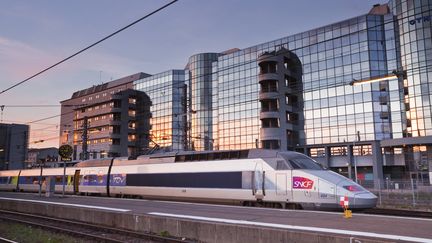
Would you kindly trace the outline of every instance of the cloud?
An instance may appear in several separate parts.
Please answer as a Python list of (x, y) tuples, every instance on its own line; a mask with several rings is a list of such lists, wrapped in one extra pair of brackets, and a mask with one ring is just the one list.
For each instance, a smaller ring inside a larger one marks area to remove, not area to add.
[(0, 71), (3, 77), (5, 77), (12, 80), (2, 80), (2, 83), (12, 83), (17, 80), (35, 73), (39, 71), (50, 63), (52, 63), (55, 58), (54, 56), (49, 54), (42, 50), (41, 50), (21, 41), (13, 40), (0, 36)]

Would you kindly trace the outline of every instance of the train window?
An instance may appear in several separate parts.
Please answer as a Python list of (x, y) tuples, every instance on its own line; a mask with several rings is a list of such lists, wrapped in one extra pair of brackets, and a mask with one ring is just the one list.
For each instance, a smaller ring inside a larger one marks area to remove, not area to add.
[(280, 160), (278, 161), (277, 162), (276, 170), (289, 170), (289, 168), (285, 161)]
[(241, 159), (246, 158), (248, 158), (249, 150), (242, 150), (239, 152), (240, 154), (239, 158)]
[(221, 159), (221, 153), (214, 153), (214, 160), (218, 160)]
[(301, 154), (294, 153), (292, 154), (281, 154), (284, 159), (290, 164), (293, 169), (299, 169), (318, 170), (324, 170), (324, 167), (318, 163), (314, 160), (306, 156)]
[(227, 159), (229, 159), (229, 152), (222, 152), (221, 154), (221, 158), (222, 160)]
[(232, 152), (228, 152), (230, 153), (229, 158), (232, 159), (238, 159), (240, 154), (239, 151), (230, 151)]
[(199, 159), (197, 160), (203, 161), (207, 160), (207, 154), (198, 154)]

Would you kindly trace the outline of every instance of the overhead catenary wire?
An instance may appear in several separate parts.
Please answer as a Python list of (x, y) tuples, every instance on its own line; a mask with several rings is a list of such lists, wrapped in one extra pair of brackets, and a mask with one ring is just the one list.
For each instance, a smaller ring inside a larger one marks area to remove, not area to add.
[(74, 57), (95, 46), (104, 41), (125, 30), (138, 23), (156, 13), (166, 8), (174, 3), (178, 1), (179, 0), (174, 0), (144, 16), (135, 21), (116, 31), (103, 38), (84, 48), (67, 57), (56, 63), (23, 80), (11, 86), (0, 92), (0, 95), (18, 86), (51, 69), (65, 62)]
[(22, 105), (0, 105), (0, 107), (9, 108), (43, 108), (47, 107), (45, 108), (55, 107), (59, 107), (62, 105), (34, 105), (24, 104)]
[[(26, 123), (28, 124), (37, 123), (41, 121), (52, 119), (64, 115), (70, 114), (75, 112), (74, 109), (73, 111), (67, 112), (52, 116), (47, 117), (32, 121)], [(326, 87), (317, 87), (313, 89), (308, 89), (307, 92), (309, 92), (321, 90), (327, 88), (333, 88), (345, 85), (350, 85), (347, 83), (335, 83), (331, 85), (327, 85)], [(303, 90), (303, 88), (299, 86), (294, 86), (290, 89), (295, 92), (294, 93), (304, 92), (307, 90)], [(419, 67), (412, 69), (414, 70), (418, 70), (415, 72), (411, 72), (414, 73), (420, 73), (422, 68), (427, 68), (425, 67)], [(227, 105), (223, 105), (219, 106), (219, 108), (223, 108), (232, 105), (239, 104), (237, 103), (232, 103), (234, 104)], [(257, 98), (255, 99), (249, 100), (246, 102), (252, 102), (260, 100)], [(56, 137), (61, 139), (61, 136)], [(278, 98), (282, 98), (282, 94), (280, 94), (281, 97)], [(86, 104), (89, 105), (93, 105), (91, 104)], [(240, 102), (243, 103), (245, 102)], [(40, 139), (43, 140), (45, 139)]]
[[(113, 33), (89, 46), (85, 48), (65, 59), (44, 70), (21, 82), (1, 92), (0, 93), (1, 94), (24, 82), (28, 81), (28, 80), (57, 65), (73, 57), (90, 48), (111, 37), (139, 22), (157, 12), (167, 7), (177, 1), (178, 0), (176, 0), (167, 4), (145, 16), (128, 25)], [(393, 18), (391, 21), (383, 21), (383, 23), (369, 27), (368, 27), (364, 30), (373, 29), (374, 29), (380, 26), (384, 26), (385, 24), (392, 23), (394, 22)], [(245, 65), (249, 63), (253, 63), (257, 61), (256, 60), (252, 60), (250, 61), (237, 64), (238, 67)], [(352, 33), (348, 33), (348, 34), (335, 37), (328, 39), (324, 40), (327, 41), (332, 40), (346, 36), (348, 36)], [(201, 76), (206, 76), (211, 75), (216, 73), (209, 73), (207, 74), (193, 76), (189, 78), (197, 78)], [(231, 66), (229, 66), (225, 69), (228, 70), (236, 67), (235, 66), (235, 65)], [(216, 72), (221, 72), (226, 71), (221, 69)], [(410, 17), (408, 16), (409, 17), (405, 17), (398, 19), (400, 20)], [(310, 44), (309, 46), (316, 45), (314, 44)], [(428, 11), (424, 11), (422, 12), (426, 12)], [(307, 46), (303, 46), (303, 47), (307, 47)]]
[[(326, 87), (321, 87), (318, 89), (317, 90), (325, 88), (331, 88), (337, 86), (344, 85), (348, 85), (344, 83), (335, 83), (337, 84), (329, 85), (324, 86)], [(426, 67), (420, 67), (418, 68), (412, 68), (412, 70), (417, 69), (424, 68), (428, 68)], [(307, 90), (303, 90), (305, 89), (297, 88), (298, 91), (305, 91)], [(242, 66), (247, 64), (246, 62), (238, 65), (238, 66)], [(233, 66), (230, 66), (226, 69), (228, 70), (234, 68)], [(213, 74), (214, 73), (210, 73), (210, 74), (199, 75), (201, 76), (205, 76)], [(369, 28), (376, 28), (380, 25), (376, 25), (372, 27)], [(343, 37), (344, 36), (339, 36), (332, 39), (339, 38)], [(254, 61), (250, 61), (250, 63), (256, 62), (256, 60), (252, 60)], [(313, 91), (315, 89), (310, 89), (306, 91)], [(387, 24), (384, 22), (383, 24), (379, 24), (382, 25)], [(200, 76), (196, 75), (195, 78)], [(394, 22), (392, 21), (390, 22), (386, 22), (389, 23)], [(223, 70), (219, 70), (218, 72), (222, 71)], [(369, 29), (368, 27), (366, 30)], [(34, 120), (32, 123), (35, 122)], [(349, 35), (351, 34), (346, 34)], [(51, 118), (46, 118), (49, 119)], [(326, 41), (328, 41), (327, 39)], [(368, 71), (370, 71), (369, 69)], [(192, 78), (194, 78), (193, 76)], [(334, 85), (336, 86), (333, 86)]]

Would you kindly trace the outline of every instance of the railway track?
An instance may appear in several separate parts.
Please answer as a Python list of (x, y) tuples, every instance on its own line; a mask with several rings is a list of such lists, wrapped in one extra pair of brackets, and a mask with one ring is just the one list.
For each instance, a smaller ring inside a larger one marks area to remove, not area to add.
[(408, 210), (394, 209), (378, 208), (374, 208), (372, 209), (368, 209), (363, 211), (363, 213), (367, 214), (382, 215), (387, 215), (405, 217), (425, 218), (432, 218), (432, 212), (418, 211)]
[(152, 233), (147, 233), (137, 232), (115, 228), (89, 224), (81, 222), (67, 220), (49, 217), (10, 211), (0, 210), (0, 220), (7, 220), (44, 229), (51, 231), (62, 233), (85, 239), (91, 242), (107, 242), (111, 243), (130, 242), (146, 242), (150, 243), (163, 242), (196, 242), (188, 239), (182, 239), (166, 236), (157, 235)]

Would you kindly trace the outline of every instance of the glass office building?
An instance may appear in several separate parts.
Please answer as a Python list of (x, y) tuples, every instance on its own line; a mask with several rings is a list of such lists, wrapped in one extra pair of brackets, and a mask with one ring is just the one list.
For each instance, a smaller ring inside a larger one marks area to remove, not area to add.
[(156, 149), (161, 149), (165, 151), (173, 151), (186, 150), (188, 146), (187, 131), (187, 112), (185, 109), (187, 87), (185, 83), (187, 75), (184, 70), (170, 70), (149, 77), (134, 81), (134, 89), (145, 92), (149, 96), (152, 103), (150, 109), (151, 114), (150, 121), (151, 126), (149, 135), (150, 141), (150, 147)]
[(216, 53), (204, 53), (191, 56), (187, 65), (187, 69), (189, 72), (189, 95), (190, 99), (189, 102), (190, 123), (191, 125), (190, 130), (191, 148), (195, 150), (211, 150), (213, 147), (213, 127), (212, 112), (213, 108), (212, 95), (212, 80), (213, 68), (212, 63), (215, 62), (220, 54)]
[[(215, 149), (220, 150), (263, 148), (300, 151), (316, 158), (319, 162), (344, 175), (353, 177), (355, 163), (359, 180), (372, 182), (385, 178), (397, 179), (411, 177), (428, 181), (432, 165), (432, 141), (431, 96), (432, 84), (428, 81), (432, 78), (431, 1), (392, 0), (388, 4), (374, 5), (368, 14), (243, 49), (234, 49), (221, 53), (202, 53), (191, 57), (182, 77), (188, 86), (186, 107), (178, 106), (179, 110), (169, 112), (153, 125), (154, 136), (171, 132), (165, 128), (172, 128), (173, 114), (182, 114), (181, 109), (187, 113), (191, 124), (183, 123), (185, 131), (189, 133), (187, 141), (193, 141), (193, 146), (183, 146), (188, 149), (203, 150)], [(161, 81), (151, 77), (135, 83), (137, 88), (158, 99), (158, 85), (175, 85), (173, 81)], [(171, 108), (168, 102), (182, 102), (165, 96), (167, 106), (159, 109)], [(152, 79), (151, 91), (143, 86)], [(300, 63), (298, 68), (293, 66), (293, 62)], [(153, 106), (159, 104), (157, 100), (153, 100)]]

